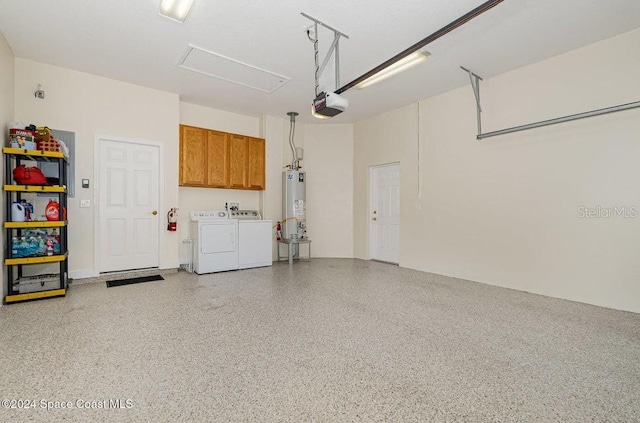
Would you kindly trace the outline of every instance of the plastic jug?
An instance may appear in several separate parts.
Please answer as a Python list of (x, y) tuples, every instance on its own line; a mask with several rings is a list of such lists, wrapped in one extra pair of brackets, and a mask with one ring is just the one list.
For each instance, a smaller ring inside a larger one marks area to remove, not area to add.
[(58, 202), (53, 199), (50, 199), (50, 200), (46, 207), (45, 208), (45, 216), (48, 221), (58, 221), (60, 217), (60, 206)]
[(18, 222), (22, 222), (26, 221), (26, 208), (19, 202), (14, 202), (12, 203), (11, 214), (11, 220), (14, 221)]
[(21, 205), (24, 207), (25, 211), (25, 221), (31, 221), (34, 213), (34, 209), (33, 205), (25, 200), (21, 200)]

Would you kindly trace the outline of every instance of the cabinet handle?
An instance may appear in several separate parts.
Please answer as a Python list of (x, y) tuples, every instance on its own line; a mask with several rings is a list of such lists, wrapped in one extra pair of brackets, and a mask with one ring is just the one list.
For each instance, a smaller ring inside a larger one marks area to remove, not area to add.
[(153, 216), (154, 214), (154, 216), (158, 214), (158, 213), (155, 209), (152, 213)]

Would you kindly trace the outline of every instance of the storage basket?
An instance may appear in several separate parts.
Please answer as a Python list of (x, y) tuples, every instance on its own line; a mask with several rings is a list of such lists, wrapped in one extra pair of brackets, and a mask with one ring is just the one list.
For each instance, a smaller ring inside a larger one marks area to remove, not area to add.
[(59, 144), (51, 135), (51, 130), (47, 127), (37, 127), (37, 146), (38, 150), (44, 151), (59, 152), (60, 148)]
[(23, 277), (15, 281), (12, 289), (14, 294), (22, 294), (47, 290), (51, 290), (59, 288), (60, 284), (60, 276), (56, 274), (47, 274), (43, 275)]
[(59, 142), (52, 138), (51, 138), (47, 141), (43, 141), (45, 140), (40, 141), (40, 139), (37, 144), (38, 150), (45, 151), (55, 152), (59, 152), (60, 150)]

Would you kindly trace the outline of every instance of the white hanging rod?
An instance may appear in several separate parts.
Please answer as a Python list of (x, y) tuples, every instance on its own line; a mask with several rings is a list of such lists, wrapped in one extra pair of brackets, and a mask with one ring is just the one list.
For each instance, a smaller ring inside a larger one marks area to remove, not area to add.
[(596, 116), (633, 109), (640, 107), (640, 101), (609, 107), (567, 116), (546, 120), (524, 125), (504, 129), (485, 133), (479, 133), (476, 139), (481, 140), (487, 138), (535, 128), (547, 126)]
[(542, 121), (503, 129), (490, 132), (482, 133), (481, 111), (482, 112), (480, 97), (480, 82), (482, 78), (466, 68), (461, 66), (461, 69), (468, 73), (476, 101), (477, 113), (477, 125), (478, 129), (477, 140), (481, 140), (487, 138), (537, 128), (562, 123), (601, 115), (628, 110), (640, 107), (640, 101), (580, 113)]

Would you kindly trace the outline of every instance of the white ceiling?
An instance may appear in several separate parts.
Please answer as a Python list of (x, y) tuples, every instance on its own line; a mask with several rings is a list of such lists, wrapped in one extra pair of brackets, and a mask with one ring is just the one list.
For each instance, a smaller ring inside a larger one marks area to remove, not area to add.
[[(481, 4), (482, 0), (350, 0), (296, 0), (242, 0), (228, 1), (196, 0), (184, 25), (158, 15), (159, 0), (0, 0), (0, 28), (16, 56), (175, 93), (184, 101), (252, 116), (267, 114), (284, 117), (287, 111), (298, 111), (303, 122), (315, 121), (308, 114), (314, 94), (313, 46), (303, 29), (311, 23), (299, 13), (303, 11), (350, 36), (340, 42), (341, 86), (352, 80)], [(426, 47), (432, 54), (428, 62), (365, 90), (349, 90), (343, 94), (350, 102), (349, 110), (329, 121), (333, 123), (354, 122), (468, 84), (468, 76), (458, 68), (461, 64), (486, 78), (640, 27), (640, 0), (506, 0), (498, 6)], [(190, 44), (292, 79), (270, 94), (208, 77), (176, 66)], [(320, 33), (321, 57), (326, 53), (333, 34), (323, 29)]]

